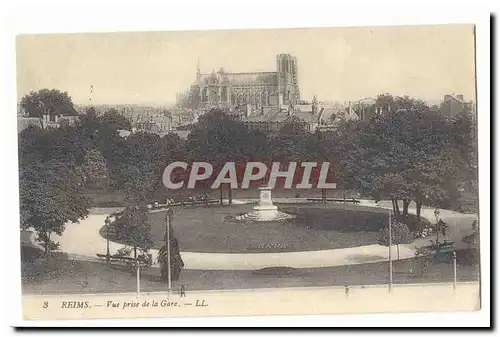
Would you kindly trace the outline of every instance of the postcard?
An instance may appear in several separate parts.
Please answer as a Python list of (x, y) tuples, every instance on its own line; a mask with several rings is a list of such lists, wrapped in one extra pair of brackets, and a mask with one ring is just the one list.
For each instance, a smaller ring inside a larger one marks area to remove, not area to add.
[(409, 26), (52, 34), (18, 35), (16, 41), (18, 114), (20, 247), (23, 318), (27, 320), (170, 317), (290, 315), (467, 311), (480, 310), (480, 228), (478, 186), (478, 145), (475, 62), (475, 27), (471, 24)]

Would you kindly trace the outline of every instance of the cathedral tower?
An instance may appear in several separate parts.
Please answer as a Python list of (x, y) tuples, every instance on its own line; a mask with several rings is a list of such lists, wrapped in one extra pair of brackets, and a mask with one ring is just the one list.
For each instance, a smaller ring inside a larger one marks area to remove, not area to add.
[(290, 103), (297, 104), (300, 99), (300, 93), (298, 84), (297, 63), (297, 58), (289, 54), (278, 54), (276, 58), (277, 64), (278, 89), (283, 98), (283, 103), (287, 105)]

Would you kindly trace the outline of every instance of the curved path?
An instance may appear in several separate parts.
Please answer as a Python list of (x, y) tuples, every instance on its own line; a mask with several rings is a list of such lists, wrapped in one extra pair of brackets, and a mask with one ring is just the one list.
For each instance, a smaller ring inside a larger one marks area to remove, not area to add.
[[(388, 261), (388, 248), (380, 245), (375, 244), (348, 248), (313, 251), (274, 253), (252, 253), (248, 254), (224, 253), (207, 253), (181, 252), (185, 265), (185, 269), (210, 270), (252, 270), (276, 266), (299, 268), (327, 267)], [(98, 233), (111, 209), (93, 209), (87, 218), (75, 224), (68, 224), (62, 236), (54, 240), (59, 241), (61, 250), (70, 254), (79, 259), (96, 259), (96, 253), (106, 254), (106, 240)], [(464, 214), (447, 210), (440, 210), (440, 217), (449, 225), (446, 240), (453, 240), (457, 249), (467, 247), (462, 241), (463, 236), (472, 233), (471, 222), (478, 217), (474, 214)], [(414, 257), (416, 248), (429, 244), (429, 239), (419, 239), (410, 244), (400, 245), (400, 259), (410, 258)], [(363, 199), (359, 205), (391, 209), (390, 201), (377, 203)], [(421, 216), (434, 223), (434, 208), (422, 208)], [(110, 241), (110, 253), (114, 253), (125, 245)], [(397, 257), (397, 247), (393, 245), (392, 250), (393, 257)], [(156, 260), (158, 250), (152, 250), (153, 260)], [(256, 200), (241, 200), (237, 203), (255, 202)], [(416, 210), (410, 207), (409, 212), (415, 214)], [(275, 202), (279, 202), (279, 198), (276, 198)]]

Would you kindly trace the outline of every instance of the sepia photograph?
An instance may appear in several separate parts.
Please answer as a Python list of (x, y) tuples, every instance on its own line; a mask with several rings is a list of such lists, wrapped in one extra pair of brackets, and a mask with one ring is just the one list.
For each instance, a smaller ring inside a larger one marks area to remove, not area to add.
[(481, 310), (480, 221), (479, 217), (475, 26), (471, 24), (224, 30), (24, 34), (16, 36), (17, 111), (20, 250), (23, 318), (29, 320), (111, 318), (335, 314)]

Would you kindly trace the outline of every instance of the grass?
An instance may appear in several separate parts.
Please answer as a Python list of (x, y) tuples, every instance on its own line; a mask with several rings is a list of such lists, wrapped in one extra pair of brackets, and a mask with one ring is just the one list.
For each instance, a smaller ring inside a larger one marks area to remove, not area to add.
[[(230, 207), (208, 207), (186, 208), (177, 213), (173, 223), (175, 235), (180, 244), (182, 251), (221, 253), (249, 253), (282, 252), (331, 249), (351, 247), (373, 244), (377, 243), (377, 232), (361, 231), (356, 232), (336, 230), (332, 228), (323, 228), (308, 224), (310, 220), (300, 221), (290, 221), (275, 223), (249, 223), (234, 221), (226, 221), (228, 217), (252, 210), (253, 205), (234, 205)], [(160, 248), (164, 243), (163, 239), (165, 229), (164, 212), (150, 213), (154, 248)], [(105, 236), (105, 230), (101, 230), (101, 234)], [(338, 221), (334, 219), (329, 221)]]
[[(182, 284), (186, 284), (188, 291), (193, 290), (250, 289), (264, 288), (340, 286), (347, 284), (352, 285), (365, 285), (386, 284), (388, 280), (388, 262), (383, 262), (324, 268), (309, 268), (303, 269), (281, 268), (279, 273), (277, 268), (269, 268), (260, 271), (221, 271), (187, 270), (182, 271), (180, 279), (172, 284), (175, 291)], [(56, 278), (37, 280), (23, 280), (23, 293), (37, 294), (80, 293), (95, 293), (132, 292), (136, 291), (136, 283), (135, 272), (97, 262), (79, 261), (74, 261), (74, 272)], [(452, 264), (445, 259), (437, 259), (429, 257), (393, 261), (393, 284), (418, 283), (452, 282), (453, 278)], [(471, 263), (471, 251), (457, 251), (457, 281), (474, 281), (479, 280), (477, 263)], [(160, 280), (159, 268), (144, 268), (141, 274), (141, 291), (145, 292), (158, 291), (163, 291), (167, 288)], [(422, 272), (421, 267), (427, 261), (428, 266), (426, 270)]]
[[(278, 205), (280, 210), (298, 214), (298, 219), (281, 222), (252, 222), (247, 223), (233, 220), (234, 215), (251, 211), (254, 205), (245, 205), (197, 207), (188, 206), (174, 210), (175, 217), (173, 223), (175, 235), (179, 242), (182, 251), (209, 253), (259, 253), (304, 251), (345, 248), (377, 244), (378, 230), (385, 225), (387, 216), (384, 210), (368, 207), (339, 204), (319, 205)], [(160, 249), (164, 243), (165, 221), (165, 211), (151, 212), (149, 216), (151, 223), (152, 230), (153, 248)], [(114, 230), (109, 230), (110, 240), (117, 241), (113, 236)], [(104, 227), (99, 231), (102, 236), (106, 237), (106, 231)]]
[[(35, 255), (34, 252), (33, 247), (26, 246), (22, 246), (22, 255), (23, 257), (21, 265), (21, 271), (22, 279), (34, 282), (39, 282), (39, 281), (55, 279), (68, 276), (68, 275), (76, 272), (75, 265), (75, 261), (68, 259), (68, 254), (61, 252), (52, 252), (46, 255), (38, 249)], [(27, 252), (30, 254), (28, 257)]]

